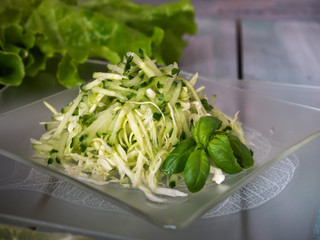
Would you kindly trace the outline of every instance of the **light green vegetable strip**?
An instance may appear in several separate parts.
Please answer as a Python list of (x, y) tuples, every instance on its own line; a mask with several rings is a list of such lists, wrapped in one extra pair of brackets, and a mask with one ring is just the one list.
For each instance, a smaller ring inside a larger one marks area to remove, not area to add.
[(56, 137), (62, 132), (68, 121), (71, 116), (81, 100), (83, 95), (83, 93), (80, 93), (73, 102), (71, 107), (67, 113), (65, 114), (63, 119), (60, 123), (57, 129), (54, 134), (55, 138)]
[[(142, 190), (150, 201), (162, 202), (166, 200), (157, 195), (164, 195), (174, 197), (184, 196), (187, 194), (169, 187), (170, 178), (164, 175), (161, 168), (163, 162), (177, 143), (192, 136), (192, 129), (200, 117), (214, 114), (222, 118), (224, 126), (235, 127), (237, 132), (241, 133), (238, 122), (228, 117), (216, 109), (207, 112), (201, 102), (202, 91), (196, 92), (193, 86), (196, 82), (197, 74), (192, 78), (192, 82), (177, 76), (177, 65), (159, 66), (145, 54), (140, 57), (133, 53), (127, 53), (127, 57), (120, 63), (116, 65), (109, 65), (109, 73), (95, 73), (93, 81), (81, 86), (79, 94), (73, 101), (60, 112), (48, 103), (44, 103), (53, 114), (51, 122), (44, 123), (51, 128), (38, 140), (32, 140), (36, 158), (46, 164), (60, 166), (73, 176), (98, 184), (119, 183), (125, 186), (130, 186)], [(183, 183), (183, 172), (173, 177), (175, 184)]]

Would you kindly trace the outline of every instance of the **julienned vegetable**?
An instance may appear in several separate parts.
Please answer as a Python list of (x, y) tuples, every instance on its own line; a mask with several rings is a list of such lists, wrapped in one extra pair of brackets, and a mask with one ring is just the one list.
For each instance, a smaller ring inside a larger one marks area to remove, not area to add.
[(159, 62), (167, 64), (179, 60), (182, 50), (186, 43), (183, 39), (184, 34), (194, 34), (196, 30), (196, 24), (194, 20), (194, 10), (190, 0), (181, 0), (176, 2), (158, 5), (144, 5), (135, 3), (129, 0), (89, 0), (85, 1), (71, 0), (25, 0), (5, 1), (1, 0), (0, 7), (0, 84), (17, 86), (21, 84), (25, 76), (34, 76), (40, 71), (46, 69), (47, 60), (57, 55), (61, 57), (57, 70), (57, 78), (60, 84), (67, 87), (71, 87), (82, 83), (78, 70), (79, 65), (89, 58), (104, 59), (114, 64), (120, 62), (123, 55), (129, 51), (138, 52), (139, 48), (143, 49), (149, 56), (153, 56)]
[[(245, 145), (243, 132), (236, 115), (234, 119), (230, 118), (209, 104), (203, 93), (203, 88), (193, 89), (197, 79), (197, 73), (189, 81), (178, 76), (179, 70), (176, 63), (166, 66), (158, 66), (155, 60), (151, 60), (141, 49), (138, 55), (131, 52), (127, 53), (122, 62), (116, 65), (108, 65), (109, 72), (105, 73), (99, 72), (93, 74), (94, 80), (81, 86), (78, 96), (59, 112), (48, 103), (44, 103), (53, 112), (52, 121), (44, 122), (47, 132), (38, 140), (32, 140), (33, 146), (36, 151), (35, 157), (46, 164), (64, 168), (69, 174), (98, 184), (118, 183), (125, 186), (141, 189), (150, 200), (158, 202), (166, 201), (160, 195), (175, 197), (188, 195), (186, 193), (172, 188), (185, 182), (191, 192), (199, 191), (207, 181), (215, 181), (219, 184), (224, 178), (221, 170), (239, 170), (250, 167), (253, 163), (252, 155)], [(220, 149), (227, 156), (232, 156), (230, 159), (220, 155)]]

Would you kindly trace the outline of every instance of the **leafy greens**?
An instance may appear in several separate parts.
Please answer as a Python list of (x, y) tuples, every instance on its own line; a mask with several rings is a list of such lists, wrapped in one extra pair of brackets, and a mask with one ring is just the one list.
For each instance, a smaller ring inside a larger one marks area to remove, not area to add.
[(113, 64), (119, 63), (123, 55), (129, 51), (138, 53), (138, 49), (142, 49), (147, 55), (154, 57), (160, 64), (168, 64), (179, 59), (186, 43), (182, 38), (184, 34), (194, 34), (196, 30), (196, 25), (194, 21), (194, 10), (190, 0), (183, 0), (176, 2), (164, 4), (158, 6), (142, 5), (126, 0), (92, 0), (79, 2), (75, 0), (18, 0), (14, 1), (2, 1), (0, 7), (0, 84), (17, 86), (21, 84), (25, 75), (35, 76), (40, 70), (44, 70), (48, 59), (58, 55), (62, 57), (57, 69), (57, 79), (62, 86), (71, 87), (84, 82), (79, 76), (77, 66), (90, 58), (96, 58), (106, 60)]

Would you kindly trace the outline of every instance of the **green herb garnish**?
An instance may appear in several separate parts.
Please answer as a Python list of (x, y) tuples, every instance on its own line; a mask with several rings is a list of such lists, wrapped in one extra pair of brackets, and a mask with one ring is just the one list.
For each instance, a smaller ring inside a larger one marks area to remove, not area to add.
[[(215, 166), (219, 168), (225, 173), (230, 174), (235, 174), (241, 172), (245, 168), (249, 168), (253, 166), (253, 152), (244, 145), (237, 136), (227, 131), (220, 130), (222, 123), (220, 120), (212, 116), (206, 116), (199, 119), (193, 130), (193, 137), (183, 141), (177, 145), (165, 160), (162, 166), (162, 172), (168, 175), (184, 171), (184, 181), (190, 192), (196, 192), (202, 189), (209, 175), (210, 165), (210, 158)], [(230, 129), (226, 127), (225, 129)]]

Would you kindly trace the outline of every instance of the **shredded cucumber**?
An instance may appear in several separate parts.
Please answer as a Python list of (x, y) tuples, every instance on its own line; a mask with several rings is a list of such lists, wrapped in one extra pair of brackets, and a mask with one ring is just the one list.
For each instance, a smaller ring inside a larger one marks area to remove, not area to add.
[[(127, 53), (122, 62), (116, 65), (108, 65), (109, 73), (93, 73), (94, 80), (81, 86), (79, 94), (71, 103), (59, 112), (48, 103), (44, 103), (53, 114), (51, 122), (42, 122), (46, 127), (47, 132), (38, 140), (32, 140), (33, 147), (36, 151), (35, 157), (47, 160), (46, 164), (59, 164), (71, 175), (100, 184), (107, 184), (111, 182), (116, 182), (126, 186), (141, 189), (151, 201), (162, 202), (166, 200), (157, 195), (164, 195), (174, 197), (187, 195), (186, 193), (169, 187), (172, 182), (176, 185), (183, 176), (179, 175), (168, 177), (161, 172), (161, 166), (164, 160), (176, 145), (182, 140), (192, 136), (192, 130), (196, 122), (203, 116), (212, 115), (218, 117), (223, 123), (223, 127), (231, 126), (240, 138), (244, 139), (241, 127), (237, 120), (231, 118), (214, 108), (206, 110), (202, 102), (205, 98), (202, 86), (199, 90), (194, 89), (197, 79), (197, 73), (189, 81), (178, 76), (179, 71), (176, 63), (166, 66), (157, 66), (156, 62), (142, 52), (138, 55), (134, 53)], [(212, 169), (211, 173), (218, 175), (211, 179), (220, 183), (224, 178), (218, 169)]]

